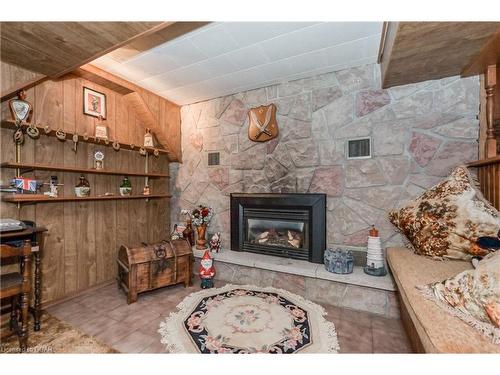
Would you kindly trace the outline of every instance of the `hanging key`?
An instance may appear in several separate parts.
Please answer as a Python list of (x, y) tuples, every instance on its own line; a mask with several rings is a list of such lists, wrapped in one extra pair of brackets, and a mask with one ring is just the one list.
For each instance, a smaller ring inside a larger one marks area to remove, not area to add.
[(72, 138), (73, 144), (73, 150), (76, 154), (77, 150), (77, 146), (79, 138), (77, 134), (74, 134)]

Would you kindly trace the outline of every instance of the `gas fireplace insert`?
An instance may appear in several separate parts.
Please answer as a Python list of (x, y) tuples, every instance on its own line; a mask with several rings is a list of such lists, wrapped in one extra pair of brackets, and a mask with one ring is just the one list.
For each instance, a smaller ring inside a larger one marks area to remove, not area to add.
[(306, 260), (316, 263), (323, 263), (323, 256), (326, 245), (326, 194), (246, 194), (231, 194), (231, 249), (235, 251), (243, 251)]

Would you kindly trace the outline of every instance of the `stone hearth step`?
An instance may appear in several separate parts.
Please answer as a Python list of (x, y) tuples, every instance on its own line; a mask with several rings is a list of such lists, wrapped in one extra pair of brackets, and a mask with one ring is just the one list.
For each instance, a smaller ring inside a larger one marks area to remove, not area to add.
[[(211, 253), (211, 255), (216, 261), (231, 264), (242, 266), (249, 267), (307, 277), (372, 288), (388, 291), (396, 291), (396, 287), (392, 276), (389, 274), (380, 277), (372, 276), (365, 274), (362, 267), (355, 266), (353, 273), (344, 275), (331, 273), (326, 270), (323, 264), (317, 264), (306, 261), (245, 252), (233, 251), (225, 249), (217, 253)], [(200, 258), (204, 255), (204, 250), (198, 250), (193, 246), (193, 251), (195, 258)]]

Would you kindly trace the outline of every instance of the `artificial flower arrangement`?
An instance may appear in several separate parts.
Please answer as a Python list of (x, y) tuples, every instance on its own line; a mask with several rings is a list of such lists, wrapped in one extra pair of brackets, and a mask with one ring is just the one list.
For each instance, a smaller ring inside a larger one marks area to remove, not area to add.
[(185, 209), (181, 210), (181, 214), (188, 215), (191, 219), (194, 226), (200, 226), (204, 225), (208, 226), (214, 214), (213, 208), (200, 205), (198, 207), (191, 211)]

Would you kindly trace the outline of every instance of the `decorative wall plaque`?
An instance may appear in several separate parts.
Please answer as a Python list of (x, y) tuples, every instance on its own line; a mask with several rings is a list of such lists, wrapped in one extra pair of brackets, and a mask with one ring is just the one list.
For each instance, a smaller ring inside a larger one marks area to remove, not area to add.
[(277, 137), (279, 133), (276, 117), (276, 106), (273, 104), (262, 106), (250, 109), (248, 113), (249, 121), (249, 126), (248, 133), (249, 139), (255, 142), (265, 142)]
[(95, 127), (95, 137), (96, 141), (100, 140), (104, 140), (109, 142), (108, 139), (108, 131), (107, 126), (103, 124), (102, 119), (103, 121), (103, 117), (101, 116), (99, 116), (99, 120)]
[(32, 104), (25, 100), (26, 98), (26, 94), (24, 90), (21, 90), (18, 94), (18, 99), (11, 99), (9, 102), (9, 107), (14, 121), (19, 125), (23, 122), (27, 122), (31, 112), (32, 112)]

